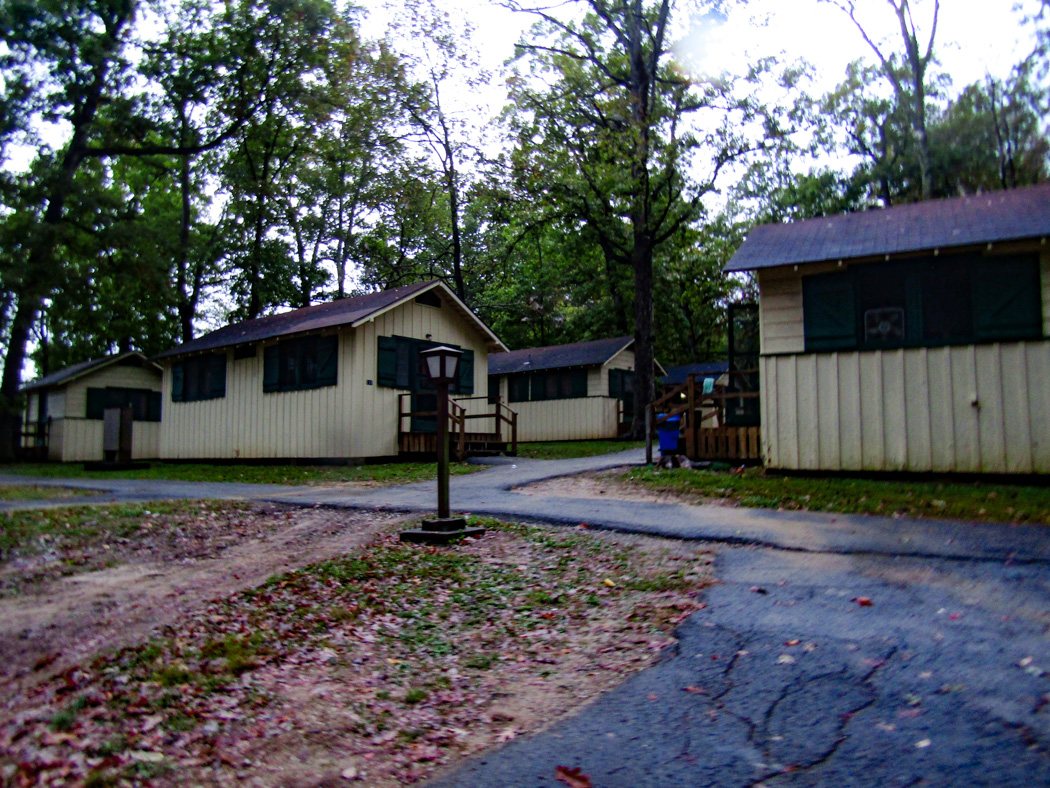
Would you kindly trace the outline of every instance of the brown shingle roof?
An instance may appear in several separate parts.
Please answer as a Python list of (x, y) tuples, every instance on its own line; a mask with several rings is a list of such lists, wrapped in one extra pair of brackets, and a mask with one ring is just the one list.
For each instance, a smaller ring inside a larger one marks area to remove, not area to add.
[(997, 242), (1038, 238), (1050, 235), (1050, 183), (1039, 186), (903, 205), (857, 213), (811, 219), (790, 223), (761, 225), (752, 229), (724, 270), (728, 272), (795, 264), (962, 247)]
[(440, 287), (463, 312), (468, 315), (499, 349), (503, 347), (498, 338), (438, 280), (424, 282), (344, 299), (250, 320), (224, 327), (159, 354), (154, 358), (159, 359), (196, 352), (202, 352), (337, 326), (356, 324), (403, 301), (435, 287)]
[(501, 375), (527, 371), (598, 365), (603, 364), (633, 342), (633, 337), (617, 337), (562, 345), (530, 348), (494, 355), (489, 358), (489, 375)]

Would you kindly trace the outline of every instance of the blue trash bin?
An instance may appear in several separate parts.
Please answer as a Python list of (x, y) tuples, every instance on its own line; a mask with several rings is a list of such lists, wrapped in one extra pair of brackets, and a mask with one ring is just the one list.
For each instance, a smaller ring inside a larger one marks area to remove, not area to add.
[(678, 453), (679, 431), (680, 417), (676, 415), (669, 418), (664, 422), (660, 424), (657, 430), (658, 434), (659, 446), (661, 454), (673, 454)]

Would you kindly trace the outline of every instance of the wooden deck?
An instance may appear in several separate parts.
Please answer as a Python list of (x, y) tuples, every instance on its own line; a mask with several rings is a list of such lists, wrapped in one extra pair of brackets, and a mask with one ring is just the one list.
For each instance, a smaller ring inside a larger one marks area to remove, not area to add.
[(650, 423), (657, 432), (673, 417), (679, 417), (679, 453), (694, 461), (726, 461), (748, 463), (761, 462), (761, 428), (757, 426), (727, 426), (726, 421), (727, 404), (760, 397), (759, 392), (726, 391), (724, 387), (716, 386), (712, 392), (704, 394), (694, 375), (690, 375), (686, 382), (663, 395), (650, 406)]
[[(497, 397), (493, 403), (487, 397), (449, 399), (449, 456), (460, 462), (470, 457), (503, 453), (513, 456), (517, 456), (517, 413), (508, 407)], [(437, 412), (432, 410), (412, 411), (412, 394), (403, 394), (399, 396), (398, 447), (400, 454), (419, 454), (436, 456), (437, 446), (437, 437), (434, 429), (418, 429), (418, 421), (436, 418)], [(470, 431), (469, 426), (485, 419), (495, 426), (495, 432)], [(417, 429), (411, 428), (415, 421)]]

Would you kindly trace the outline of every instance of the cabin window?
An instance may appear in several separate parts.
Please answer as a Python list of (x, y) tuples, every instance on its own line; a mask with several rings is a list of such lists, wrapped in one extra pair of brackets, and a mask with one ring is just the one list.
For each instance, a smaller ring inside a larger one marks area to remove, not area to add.
[(510, 402), (539, 401), (587, 397), (587, 372), (584, 368), (572, 370), (550, 370), (516, 374), (509, 377), (509, 398)]
[(172, 366), (172, 389), (171, 394), (173, 402), (190, 402), (226, 397), (226, 376), (227, 358), (225, 353), (190, 357), (176, 362)]
[[(398, 336), (379, 336), (377, 340), (377, 385), (414, 392), (433, 391), (433, 387), (425, 370), (425, 361), (418, 355), (423, 350), (444, 345), (459, 349), (458, 345)], [(474, 393), (474, 350), (463, 350), (459, 362), (457, 380), (450, 388), (450, 393), (461, 395), (470, 395)]]
[(303, 337), (281, 341), (264, 349), (263, 391), (267, 393), (306, 390), (335, 385), (337, 381), (338, 353), (338, 337), (334, 335)]
[(1038, 263), (1035, 255), (998, 258), (928, 258), (900, 263), (861, 265), (842, 271), (803, 278), (803, 314), (805, 345), (808, 352), (843, 350), (933, 346), (1041, 338), (1042, 334), (1042, 311)]
[(133, 420), (138, 421), (159, 422), (161, 418), (161, 392), (147, 389), (112, 387), (104, 388), (88, 388), (86, 392), (86, 419), (103, 420), (105, 409), (129, 406), (132, 408)]
[(632, 399), (634, 388), (634, 372), (631, 370), (617, 369), (609, 369), (609, 396), (624, 400)]

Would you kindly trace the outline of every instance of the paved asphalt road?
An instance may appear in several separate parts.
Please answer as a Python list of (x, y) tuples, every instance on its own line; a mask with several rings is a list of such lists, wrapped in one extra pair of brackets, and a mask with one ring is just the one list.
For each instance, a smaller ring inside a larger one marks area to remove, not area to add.
[[(515, 484), (639, 460), (636, 452), (602, 458), (560, 462), (514, 462), (452, 481), (453, 508), (565, 524), (578, 523), (702, 540), (718, 545), (716, 569), (720, 583), (705, 593), (706, 607), (678, 627), (679, 644), (658, 664), (544, 733), (511, 742), (432, 782), (434, 788), (493, 786), (558, 786), (555, 767), (580, 768), (598, 788), (658, 786), (1048, 786), (1050, 776), (1050, 529), (1020, 526), (984, 526), (960, 523), (524, 496), (510, 490)], [(230, 496), (318, 505), (418, 511), (433, 506), (433, 483), (370, 491), (175, 485), (166, 491), (176, 497)], [(166, 495), (163, 483), (107, 484), (111, 497)]]

